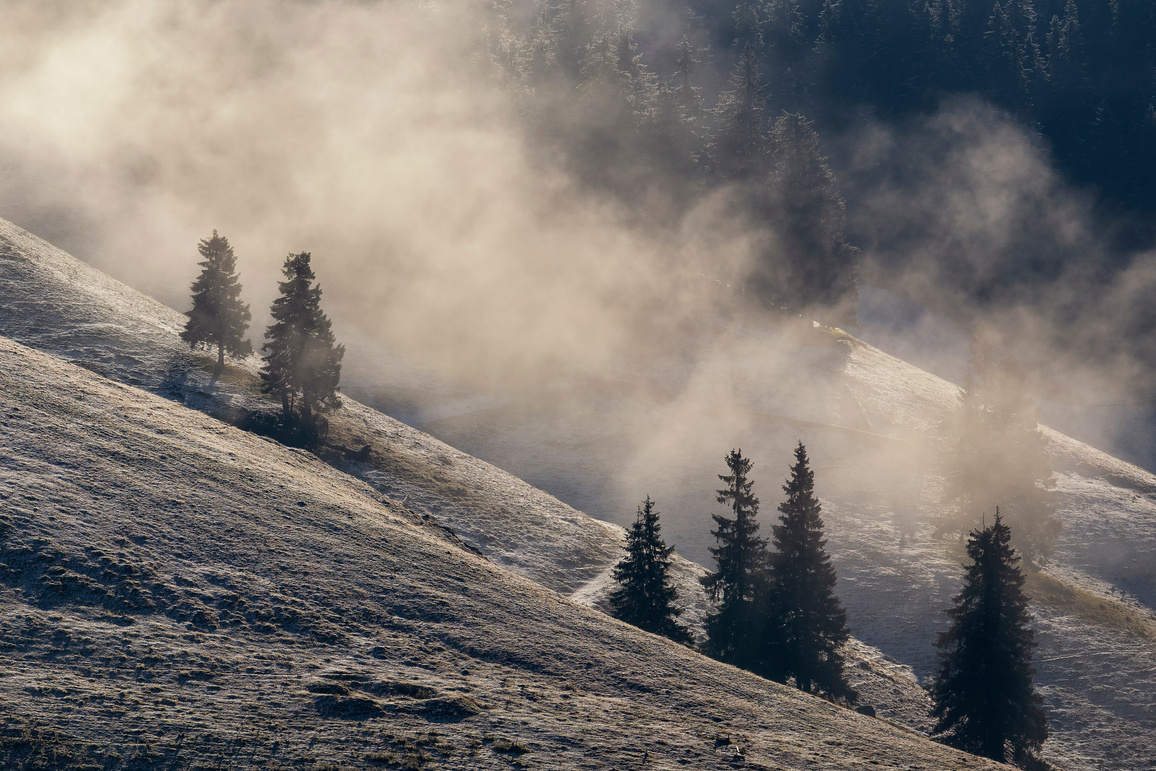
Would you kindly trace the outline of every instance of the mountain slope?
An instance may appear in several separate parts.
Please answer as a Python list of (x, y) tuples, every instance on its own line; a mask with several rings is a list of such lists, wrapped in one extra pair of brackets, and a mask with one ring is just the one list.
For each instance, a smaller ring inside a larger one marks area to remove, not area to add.
[[(331, 415), (330, 448), (325, 454), (330, 464), (361, 479), (385, 495), (441, 525), (488, 558), (536, 582), (592, 606), (602, 604), (611, 586), (610, 571), (623, 554), (621, 526), (595, 520), (516, 477), (346, 397), (343, 409)], [(277, 407), (259, 393), (255, 359), (230, 367), (213, 394), (204, 391), (215, 359), (192, 351), (178, 338), (185, 317), (0, 219), (0, 333), (29, 346), (45, 350), (120, 382), (134, 384), (235, 424)], [(881, 715), (904, 719), (910, 726), (925, 727), (926, 698), (908, 671), (883, 660), (878, 652), (861, 645), (851, 651), (852, 659), (863, 664), (850, 673), (866, 702), (877, 705)], [(706, 570), (676, 554), (671, 577), (679, 588), (684, 621), (699, 630), (709, 604), (698, 579)]]
[[(879, 713), (926, 731), (927, 699), (916, 681), (935, 671), (934, 640), (961, 575), (959, 545), (935, 537), (933, 520), (940, 514), (938, 466), (958, 388), (836, 330), (810, 329), (788, 341), (778, 360), (760, 361), (761, 347), (709, 361), (709, 392), (729, 394), (739, 410), (736, 434), (683, 441), (668, 432), (686, 415), (683, 405), (640, 405), (604, 390), (595, 396), (595, 410), (642, 416), (628, 428), (678, 452), (661, 454), (652, 468), (637, 466), (638, 447), (595, 422), (558, 420), (541, 406), (475, 399), (489, 410), (459, 410), (436, 421), (438, 434), (552, 491), (578, 491), (594, 511), (625, 523), (632, 509), (621, 507), (622, 488), (602, 473), (611, 468), (628, 468), (632, 493), (642, 479), (661, 504), (666, 538), (692, 557), (704, 559), (720, 449), (737, 442), (756, 459), (757, 491), (764, 499), (764, 528), (774, 501), (774, 460), (803, 438), (815, 463), (829, 543), (853, 632), (864, 644), (853, 644), (850, 676)], [(1156, 477), (1051, 431), (1064, 526), (1054, 563), (1029, 585), (1041, 644), (1036, 661), (1053, 731), (1044, 754), (1069, 769), (1144, 769), (1156, 752), (1156, 738), (1145, 728), (1155, 722), (1156, 654)], [(538, 489), (399, 422), (349, 401), (334, 417), (329, 462), (443, 527), (496, 562), (587, 604), (598, 604), (609, 585), (609, 570), (620, 554), (619, 528), (590, 519)], [(254, 364), (231, 369), (217, 394), (203, 393), (212, 359), (191, 354), (175, 337), (183, 318), (12, 226), (0, 222), (0, 332), (232, 422), (269, 405), (254, 393)], [(706, 610), (695, 564), (680, 560), (675, 571), (692, 623)]]
[(994, 765), (950, 750), (908, 732), (753, 677), (578, 606), (469, 552), (426, 521), (310, 455), (257, 437), (165, 400), (0, 338), (1, 501), (0, 710), (4, 720), (0, 754), (7, 766), (142, 768), (282, 767), (625, 768), (730, 767), (738, 761), (750, 768), (986, 768)]

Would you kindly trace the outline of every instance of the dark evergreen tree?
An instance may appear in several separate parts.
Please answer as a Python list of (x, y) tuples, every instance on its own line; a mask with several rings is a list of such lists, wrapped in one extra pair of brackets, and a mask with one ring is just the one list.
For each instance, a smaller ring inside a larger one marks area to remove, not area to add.
[(680, 643), (689, 644), (694, 640), (689, 631), (676, 621), (683, 611), (674, 605), (678, 590), (670, 584), (668, 575), (673, 547), (667, 546), (660, 536), (659, 513), (652, 502), (648, 495), (637, 513), (636, 521), (627, 533), (627, 555), (614, 569), (613, 575), (619, 586), (608, 595), (614, 617), (649, 632), (661, 635)]
[(783, 488), (788, 497), (779, 506), (780, 524), (773, 526), (774, 552), (770, 555), (768, 577), (770, 595), (767, 633), (771, 648), (778, 658), (765, 664), (779, 679), (792, 678), (799, 689), (854, 701), (857, 695), (843, 677), (844, 661), (840, 649), (849, 637), (845, 613), (835, 593), (836, 573), (825, 548), (820, 503), (814, 494), (814, 480), (804, 445), (799, 442), (790, 476)]
[(261, 371), (262, 392), (280, 395), (285, 418), (291, 417), (296, 406), (305, 425), (313, 425), (315, 411), (319, 412), (340, 405), (337, 394), (344, 348), (335, 342), (330, 321), (320, 307), (321, 287), (312, 285), (315, 277), (310, 265), (310, 253), (288, 255), (282, 271), (287, 280), (279, 283), (280, 296), (274, 300), (270, 312), (274, 322), (266, 331), (264, 364)]
[(701, 165), (704, 161), (706, 143), (703, 125), (704, 112), (701, 90), (691, 82), (699, 62), (695, 58), (695, 49), (685, 35), (679, 45), (674, 75), (658, 90), (652, 129), (650, 133), (649, 150), (657, 168), (689, 184), (678, 185), (674, 195), (688, 197), (694, 193)]
[(845, 206), (832, 173), (820, 149), (818, 136), (810, 122), (800, 115), (784, 114), (775, 121), (767, 140), (770, 157), (770, 170), (764, 187), (755, 198), (763, 220), (774, 225), (777, 238), (776, 248), (754, 272), (750, 280), (752, 292), (768, 305), (794, 312), (811, 305), (841, 306), (843, 316), (834, 320), (841, 324), (852, 319), (858, 294), (859, 250), (847, 241), (845, 235)]
[(735, 35), (732, 45), (732, 50), (741, 50), (745, 45), (750, 45), (756, 54), (761, 55), (765, 46), (764, 34), (765, 10), (762, 0), (738, 0), (732, 12), (732, 17)]
[(192, 309), (187, 312), (188, 320), (180, 337), (192, 347), (203, 344), (217, 349), (218, 359), (209, 387), (214, 386), (224, 370), (225, 354), (241, 357), (252, 353), (252, 346), (245, 336), (251, 317), (249, 306), (239, 299), (242, 289), (235, 271), (235, 255), (226, 238), (221, 236), (214, 229), (211, 238), (199, 242), (198, 250), (203, 259), (200, 263), (202, 272), (192, 285)]
[(766, 99), (757, 58), (752, 47), (747, 43), (742, 51), (729, 80), (729, 89), (720, 95), (715, 111), (716, 125), (710, 148), (714, 170), (726, 180), (747, 180), (758, 176), (766, 170), (764, 159), (766, 144), (763, 128)]
[(997, 511), (992, 525), (971, 533), (966, 550), (972, 561), (964, 577), (964, 585), (948, 614), (952, 623), (936, 640), (941, 652), (939, 672), (932, 688), (936, 738), (950, 745), (1001, 762), (1009, 760), (1023, 767), (1030, 767), (1048, 734), (1042, 699), (1033, 688), (1031, 657), (1036, 644), (1029, 623), (1027, 600), (1023, 592), (1024, 578), (1016, 563), (1020, 561), (1011, 545), (1011, 532)]
[(766, 558), (766, 541), (758, 536), (759, 525), (756, 519), (759, 502), (752, 492), (753, 484), (748, 478), (752, 465), (750, 460), (743, 457), (740, 450), (732, 450), (724, 459), (731, 474), (718, 476), (726, 487), (717, 491), (717, 502), (730, 507), (733, 518), (716, 514), (711, 515), (717, 527), (711, 531), (719, 546), (709, 549), (717, 564), (717, 571), (702, 578), (702, 583), (718, 606), (707, 618), (705, 652), (712, 657), (745, 668), (752, 668), (753, 658), (756, 593)]

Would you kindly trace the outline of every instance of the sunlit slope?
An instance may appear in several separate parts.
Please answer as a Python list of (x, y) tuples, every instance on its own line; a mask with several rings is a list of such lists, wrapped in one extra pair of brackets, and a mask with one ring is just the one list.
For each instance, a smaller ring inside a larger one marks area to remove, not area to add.
[[(330, 447), (323, 455), (330, 464), (359, 478), (389, 498), (428, 518), (495, 562), (588, 605), (603, 605), (612, 584), (611, 570), (622, 555), (622, 527), (591, 518), (516, 477), (346, 397), (343, 409), (331, 416)], [(254, 412), (277, 408), (259, 393), (255, 360), (228, 369), (213, 394), (204, 391), (214, 359), (206, 354), (194, 355), (178, 338), (183, 316), (78, 261), (37, 238), (0, 219), (0, 332), (122, 382), (133, 383), (233, 423)], [(850, 652), (856, 665), (849, 675), (865, 700), (885, 715), (925, 729), (927, 700), (906, 668), (885, 660), (879, 652), (857, 643)], [(673, 575), (685, 611), (682, 620), (699, 630), (708, 604), (698, 579), (706, 569), (675, 555)]]
[[(767, 533), (791, 448), (801, 438), (811, 451), (842, 599), (855, 637), (883, 652), (856, 645), (849, 673), (868, 701), (888, 716), (925, 730), (927, 700), (906, 669), (926, 678), (935, 668), (934, 634), (946, 624), (943, 612), (958, 588), (960, 548), (934, 536), (932, 522), (939, 513), (937, 463), (948, 434), (958, 388), (838, 331), (811, 328), (769, 366), (755, 356), (709, 361), (707, 393), (726, 394), (747, 432), (682, 441), (677, 414), (647, 404), (644, 411), (606, 391), (595, 395), (597, 411), (643, 418), (625, 427), (653, 440), (648, 449), (674, 448), (686, 455), (655, 455), (652, 469), (638, 467), (639, 448), (627, 431), (577, 419), (559, 421), (539, 407), (528, 413), (512, 406), (462, 416), (438, 425), (441, 437), (480, 436), (486, 441), (461, 445), (566, 498), (573, 490), (601, 516), (628, 521), (635, 497), (649, 491), (659, 500), (667, 540), (704, 561), (722, 452), (739, 443), (755, 460), (764, 529)], [(1150, 474), (1051, 431), (1064, 528), (1055, 560), (1037, 586), (1038, 678), (1047, 701), (1053, 732), (1044, 754), (1071, 769), (1144, 769), (1156, 752), (1156, 739), (1146, 727), (1156, 722), (1153, 587), (1156, 480)], [(619, 528), (587, 517), (514, 476), (348, 399), (334, 418), (329, 463), (371, 484), (379, 493), (445, 527), (498, 564), (590, 605), (606, 595), (610, 569), (621, 554)], [(255, 362), (230, 370), (215, 395), (203, 392), (213, 359), (194, 355), (176, 338), (184, 317), (87, 267), (16, 227), (0, 222), (0, 333), (228, 420), (272, 406), (256, 393)], [(691, 622), (701, 619), (705, 601), (696, 580), (703, 568), (680, 560), (676, 571)]]
[(513, 759), (537, 768), (724, 768), (741, 761), (754, 768), (982, 768), (990, 766), (904, 731), (755, 678), (582, 607), (473, 555), (417, 516), (313, 457), (224, 425), (210, 417), (5, 340), (0, 340), (0, 582), (0, 709), (4, 721), (0, 755), (11, 766), (36, 756), (56, 768), (161, 764), (168, 768), (253, 767), (351, 768), (422, 761), (443, 768), (508, 768)]
[[(433, 421), (427, 429), (564, 497), (574, 493), (590, 511), (625, 524), (632, 510), (621, 502), (649, 492), (660, 502), (665, 536), (685, 554), (709, 564), (710, 520), (723, 451), (739, 445), (754, 462), (755, 493), (762, 499), (762, 534), (768, 534), (795, 442), (805, 441), (811, 456), (832, 556), (853, 635), (903, 664), (926, 682), (936, 669), (936, 634), (947, 626), (946, 611), (958, 589), (965, 554), (958, 538), (937, 536), (935, 523), (945, 512), (940, 493), (951, 442), (959, 388), (838, 330), (808, 325), (755, 343), (718, 336), (718, 354), (707, 354), (679, 392), (664, 400), (638, 399), (637, 389), (588, 397), (568, 391)], [(1044, 755), (1070, 769), (1147, 769), (1156, 753), (1156, 699), (1156, 520), (1156, 476), (1046, 428), (1053, 460), (1062, 530), (1054, 559), (1028, 586), (1036, 616), (1038, 682), (1046, 699), (1052, 731)], [(891, 715), (926, 730), (914, 693), (888, 706)], [(560, 395), (568, 406), (560, 420), (549, 408)], [(603, 413), (634, 418), (617, 423), (599, 420)]]
[[(178, 336), (184, 324), (184, 316), (91, 268), (45, 242), (0, 219), (0, 334), (69, 360), (120, 382), (134, 384), (231, 421), (249, 412), (276, 408), (257, 392), (256, 359), (227, 372), (216, 393), (205, 393), (210, 357), (194, 355)], [(346, 468), (412, 509), (430, 514), (492, 559), (560, 592), (570, 594), (601, 574), (621, 556), (621, 528), (596, 521), (514, 477), (384, 415), (345, 398), (345, 408), (334, 416), (333, 440), (372, 448), (364, 462), (350, 462)], [(688, 563), (679, 563), (686, 584), (693, 613), (701, 614), (703, 601)]]
[[(1053, 559), (1042, 573), (1029, 577), (1028, 584), (1040, 647), (1036, 651), (1037, 680), (1045, 697), (1052, 733), (1044, 754), (1071, 769), (1147, 769), (1156, 755), (1156, 699), (1156, 514), (1156, 476), (1056, 432), (1045, 428), (1056, 474), (1057, 510), (1063, 526)], [(883, 426), (925, 461), (911, 472), (923, 482), (912, 491), (873, 464), (841, 489), (835, 489), (826, 504), (840, 578), (840, 594), (849, 605), (856, 635), (911, 665), (923, 676), (935, 670), (933, 638), (944, 625), (942, 612), (958, 588), (959, 563), (964, 559), (960, 543), (935, 537), (933, 521), (943, 510), (938, 494), (943, 444), (951, 441), (950, 428), (958, 394), (957, 387), (849, 337), (843, 377), (866, 425)]]

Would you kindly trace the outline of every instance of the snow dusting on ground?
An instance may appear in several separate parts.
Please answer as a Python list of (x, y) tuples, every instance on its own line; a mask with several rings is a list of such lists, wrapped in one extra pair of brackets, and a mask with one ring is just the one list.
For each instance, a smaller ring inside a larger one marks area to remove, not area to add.
[[(187, 407), (231, 423), (271, 406), (255, 390), (256, 360), (231, 368), (214, 394), (204, 392), (213, 359), (189, 351), (177, 338), (184, 316), (108, 278), (10, 224), (0, 221), (0, 335), (85, 367), (91, 375), (6, 343), (5, 503), (19, 514), (5, 527), (20, 535), (24, 571), (6, 585), (6, 694), (27, 693), (41, 719), (83, 737), (82, 720), (97, 705), (146, 732), (171, 724), (186, 706), (178, 689), (192, 685), (204, 716), (226, 707), (231, 693), (248, 706), (269, 698), (271, 719), (297, 728), (351, 698), (406, 724), (387, 741), (389, 752), (422, 752), (455, 767), (488, 767), (491, 758), (536, 760), (538, 767), (602, 768), (676, 754), (722, 733), (718, 718), (785, 693), (557, 599), (556, 591), (590, 607), (603, 604), (621, 548), (621, 526), (595, 520), (507, 472), (351, 400), (333, 418), (325, 463), (188, 411)], [(928, 700), (920, 686), (935, 669), (934, 638), (959, 581), (959, 546), (933, 536), (938, 508), (934, 458), (959, 391), (956, 387), (835, 330), (820, 329), (796, 354), (805, 369), (767, 395), (762, 371), (727, 372), (729, 392), (741, 394), (768, 457), (802, 437), (813, 454), (832, 556), (854, 633), (848, 675), (883, 718), (926, 732)], [(1054, 562), (1035, 582), (1039, 680), (1053, 728), (1045, 756), (1069, 769), (1145, 769), (1156, 754), (1156, 578), (1156, 476), (1051, 431), (1064, 529)], [(635, 448), (628, 436), (592, 435), (493, 397), (466, 395), (435, 416), (440, 435), (491, 458), (565, 499), (626, 524), (633, 513), (605, 474)], [(706, 469), (696, 490), (676, 463), (659, 500), (666, 538), (695, 559), (705, 559), (712, 482), (722, 450), (688, 447), (682, 462)], [(781, 722), (734, 743), (760, 747), (765, 768), (848, 763), (867, 746), (831, 733), (788, 742)], [(429, 699), (470, 698), (486, 702), (485, 718), (463, 718), (449, 740), (455, 756), (414, 744), (426, 707), (397, 690), (401, 683), (431, 682)], [(87, 474), (83, 452), (38, 452), (26, 433), (45, 430), (47, 420), (63, 442), (93, 442), (105, 466)], [(680, 559), (675, 570), (688, 621), (699, 626), (707, 608), (697, 564)], [(75, 609), (48, 602), (36, 581), (130, 597)], [(666, 684), (628, 678), (627, 653), (598, 656), (602, 645), (665, 659)], [(158, 691), (138, 677), (114, 688), (95, 679), (135, 660), (165, 669)], [(321, 744), (382, 741), (364, 722), (323, 722)], [(915, 460), (915, 482), (864, 457), (863, 449), (880, 443)], [(734, 694), (707, 705), (679, 684), (690, 667)], [(499, 735), (548, 747), (566, 762), (492, 750)], [(454, 575), (484, 576), (486, 599), (460, 610)], [(785, 461), (760, 484), (766, 528)], [(380, 603), (364, 618), (357, 608), (402, 586), (406, 613)], [(734, 754), (711, 745), (711, 754), (684, 755), (695, 768), (733, 762)], [(261, 623), (280, 636), (267, 662), (253, 658)], [(519, 636), (571, 647), (572, 663), (526, 644)], [(585, 728), (562, 729), (562, 716), (580, 695)], [(270, 601), (236, 614), (222, 598), (230, 593)], [(293, 699), (252, 690), (261, 677), (296, 690)], [(791, 409), (803, 390), (822, 392), (824, 408)], [(201, 494), (193, 484), (211, 455), (215, 487)], [(205, 744), (224, 754), (237, 737), (206, 735)], [(889, 737), (875, 747), (883, 767), (896, 756)], [(602, 758), (590, 748), (599, 730), (613, 736)], [(141, 522), (164, 519), (163, 538), (141, 533)], [(669, 750), (626, 734), (651, 737), (677, 734)], [(264, 748), (252, 758), (275, 759), (274, 744), (245, 735)], [(309, 660), (291, 685), (285, 662)], [(558, 613), (577, 640), (559, 643)], [(845, 741), (852, 750), (817, 749), (828, 741)], [(632, 409), (600, 393), (606, 409)], [(810, 706), (784, 710), (810, 721)], [(482, 668), (481, 683), (457, 672)], [(42, 515), (44, 501), (53, 501), (55, 520)], [(69, 433), (63, 414), (84, 428)], [(58, 682), (39, 675), (51, 663)], [(220, 672), (195, 657), (224, 662)], [(54, 643), (54, 624), (69, 634)], [(443, 577), (430, 558), (447, 561)], [(436, 631), (443, 616), (454, 632)]]

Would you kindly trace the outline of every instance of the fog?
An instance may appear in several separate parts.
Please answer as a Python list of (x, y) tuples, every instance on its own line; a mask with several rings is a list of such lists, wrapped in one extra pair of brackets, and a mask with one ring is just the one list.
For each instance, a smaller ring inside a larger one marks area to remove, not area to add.
[[(739, 214), (725, 187), (700, 195), (673, 219), (658, 187), (635, 206), (587, 187), (541, 153), (485, 52), (487, 21), (467, 3), (215, 2), (10, 2), (0, 37), (0, 214), (133, 286), (183, 311), (197, 269), (196, 243), (215, 229), (231, 240), (254, 319), (251, 337), (258, 345), (285, 254), (309, 250), (338, 339), (348, 344), (345, 389), (514, 471), (595, 515), (627, 522), (644, 494), (655, 496), (688, 555), (702, 560), (723, 454), (740, 445), (754, 457), (765, 512), (772, 511), (796, 441), (806, 440), (828, 490), (896, 489), (918, 507), (921, 484), (888, 476), (923, 454), (923, 445), (898, 445), (900, 428), (866, 424), (852, 412), (837, 376), (846, 349), (810, 321), (839, 315), (819, 309), (783, 320), (752, 308), (736, 289), (775, 234)], [(826, 138), (848, 196), (850, 229), (864, 252), (863, 282), (876, 287), (857, 333), (950, 378), (961, 375), (966, 339), (980, 332), (1025, 364), (1025, 383), (1043, 402), (1079, 405), (1143, 401), (1156, 350), (1147, 350), (1146, 294), (1156, 281), (1156, 257), (1136, 254), (1119, 269), (1102, 269), (1106, 223), (1087, 193), (1070, 190), (1050, 169), (1046, 152), (1017, 124), (977, 101), (959, 101), (901, 129), (866, 120), (847, 135)], [(1086, 430), (1110, 446), (1118, 434), (1110, 415)]]

